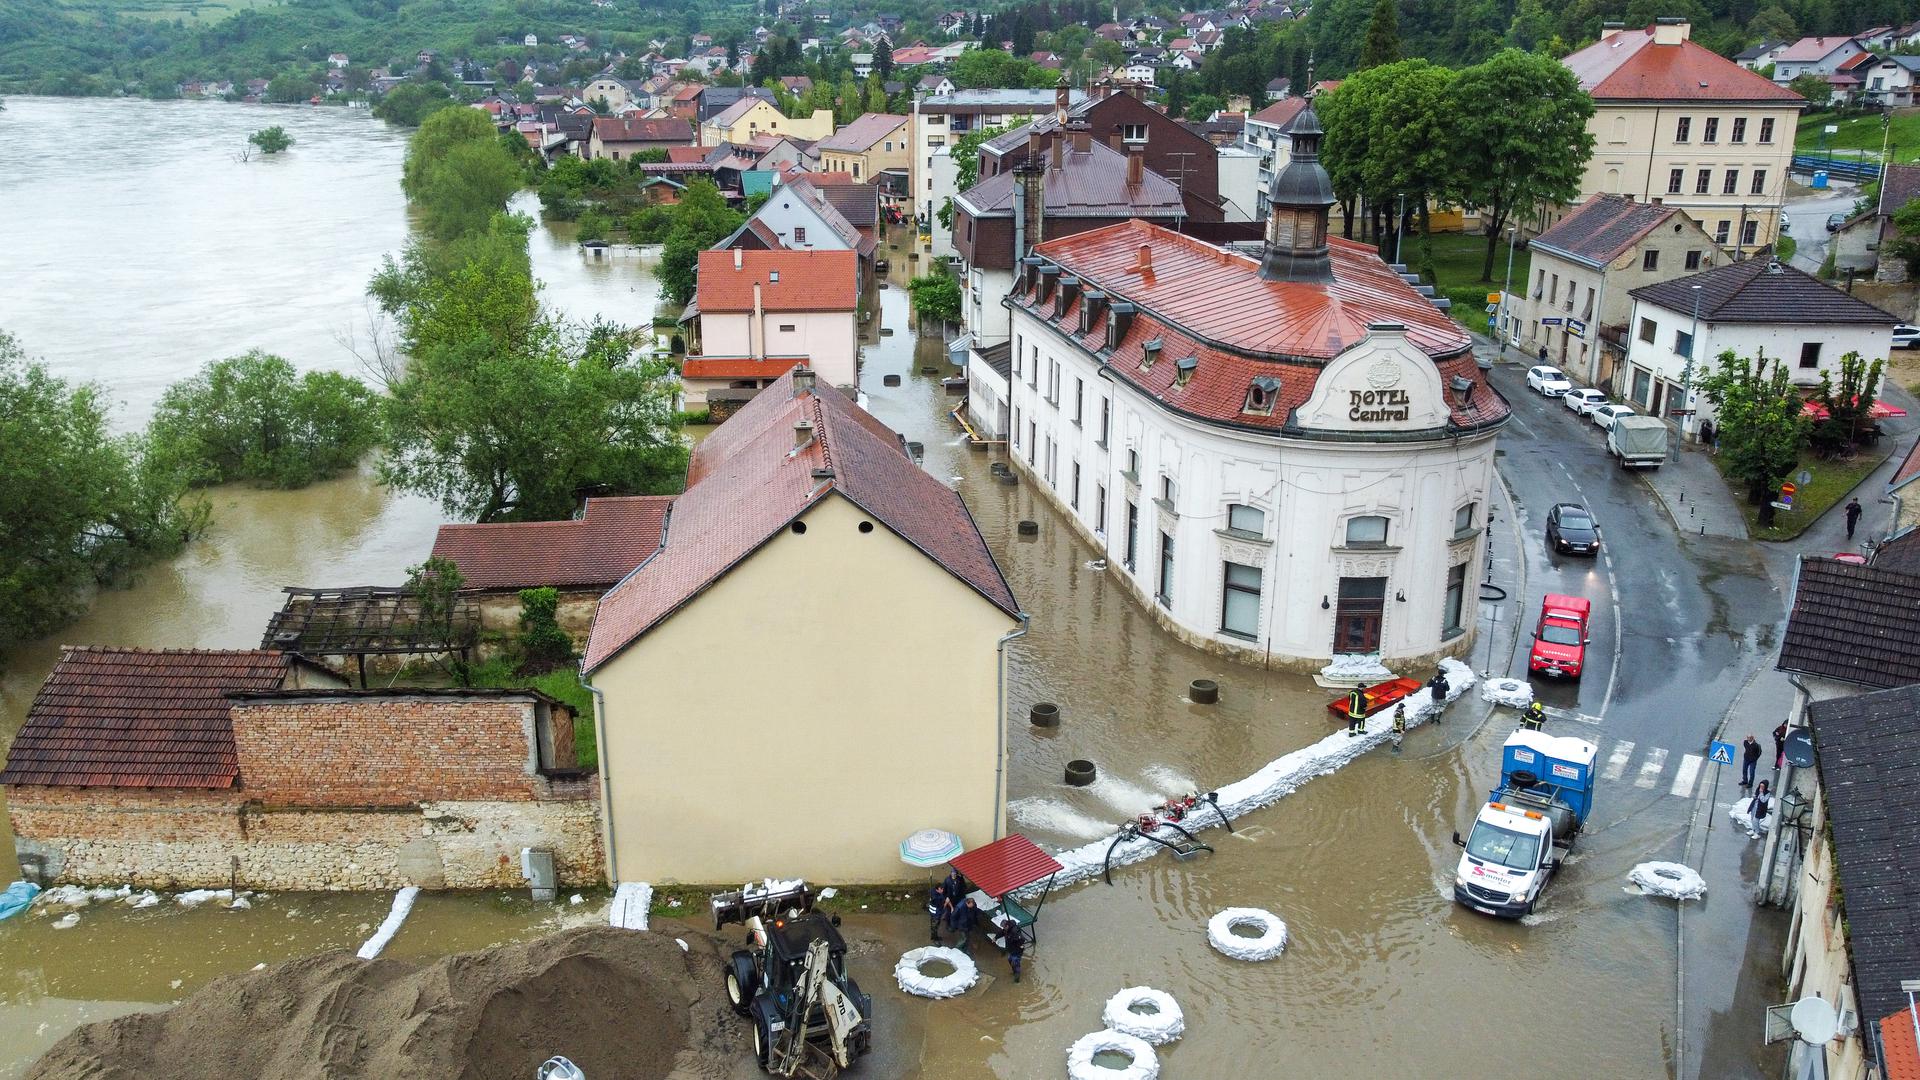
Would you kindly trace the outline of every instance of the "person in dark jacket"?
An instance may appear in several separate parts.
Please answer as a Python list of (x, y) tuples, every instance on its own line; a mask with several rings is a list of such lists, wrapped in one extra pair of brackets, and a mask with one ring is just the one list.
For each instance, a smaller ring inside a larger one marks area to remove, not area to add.
[(1847, 538), (1852, 541), (1859, 520), (1863, 513), (1863, 507), (1856, 498), (1849, 500), (1845, 507), (1845, 518)]
[(1349, 721), (1348, 736), (1353, 737), (1363, 734), (1366, 716), (1366, 698), (1362, 689), (1356, 687), (1351, 690), (1346, 702), (1346, 710)]
[(1450, 685), (1445, 673), (1444, 669), (1436, 669), (1435, 674), (1429, 684), (1436, 706), (1444, 706), (1450, 689)]
[(970, 941), (972, 932), (978, 924), (980, 913), (974, 899), (968, 898), (955, 907), (949, 921), (949, 930), (959, 934), (958, 948), (970, 955)]
[(1739, 788), (1748, 789), (1754, 786), (1757, 764), (1762, 754), (1762, 746), (1751, 733), (1743, 741), (1742, 781)]
[(1784, 745), (1788, 730), (1788, 723), (1783, 721), (1773, 730), (1772, 735), (1775, 748), (1775, 758), (1774, 771), (1778, 773), (1784, 766)]
[(930, 919), (930, 941), (939, 945), (942, 941), (940, 931), (942, 926), (947, 920), (951, 907), (943, 885), (935, 885), (930, 892), (927, 908)]
[(1005, 952), (1010, 965), (1014, 983), (1020, 983), (1022, 975), (1022, 966), (1025, 945), (1020, 926), (1009, 915), (998, 926), (1005, 942)]
[(957, 870), (949, 868), (949, 872), (941, 884), (948, 897), (952, 898), (956, 903), (967, 894), (967, 889), (965, 880)]
[(1522, 726), (1528, 730), (1539, 731), (1543, 730), (1544, 720), (1544, 704), (1536, 699), (1522, 712)]

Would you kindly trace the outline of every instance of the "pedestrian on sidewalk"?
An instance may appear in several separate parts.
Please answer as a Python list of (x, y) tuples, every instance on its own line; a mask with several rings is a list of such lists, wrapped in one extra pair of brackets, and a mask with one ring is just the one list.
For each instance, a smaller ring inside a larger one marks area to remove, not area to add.
[(1772, 732), (1775, 749), (1775, 755), (1774, 772), (1780, 771), (1784, 765), (1784, 744), (1788, 729), (1787, 723), (1783, 720)]
[(1853, 498), (1846, 504), (1845, 514), (1847, 538), (1851, 541), (1854, 537), (1858, 521), (1864, 510), (1857, 498)]
[(1762, 746), (1750, 732), (1743, 742), (1743, 760), (1741, 789), (1753, 788), (1758, 761), (1762, 754)]
[(1698, 437), (1701, 444), (1711, 449), (1715, 449), (1717, 430), (1712, 419), (1702, 420), (1698, 430)]
[(1442, 715), (1441, 711), (1447, 703), (1450, 686), (1443, 668), (1437, 668), (1435, 674), (1429, 684), (1436, 710), (1436, 720)]
[(1363, 734), (1366, 716), (1366, 696), (1360, 687), (1354, 687), (1347, 698), (1346, 707), (1349, 723), (1347, 733), (1350, 738)]

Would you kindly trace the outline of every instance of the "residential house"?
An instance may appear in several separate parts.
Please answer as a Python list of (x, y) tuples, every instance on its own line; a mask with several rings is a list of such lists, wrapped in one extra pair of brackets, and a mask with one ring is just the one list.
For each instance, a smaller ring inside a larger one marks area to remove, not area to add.
[(454, 562), (463, 577), (463, 592), (475, 600), (483, 630), (512, 633), (519, 627), (521, 589), (552, 587), (559, 591), (558, 621), (582, 645), (601, 596), (635, 567), (658, 544), (670, 498), (665, 496), (588, 497), (579, 519), (553, 521), (441, 525), (437, 533), (430, 557)]
[[(863, 292), (872, 278), (877, 241), (872, 230), (873, 216), (866, 215), (869, 227), (864, 232), (838, 208), (842, 200), (860, 212), (860, 200), (842, 189), (847, 185), (823, 182), (817, 186), (811, 176), (803, 175), (782, 182), (780, 174), (772, 174), (769, 196), (740, 228), (714, 246), (714, 250), (741, 248), (746, 250), (851, 251), (858, 256), (856, 286)], [(867, 206), (875, 204), (870, 185), (850, 185), (868, 188)]]
[(696, 335), (682, 369), (688, 407), (705, 405), (707, 390), (752, 387), (769, 385), (799, 364), (809, 367), (832, 386), (857, 387), (858, 366), (857, 295), (857, 252), (846, 250), (733, 249), (705, 251), (700, 254), (695, 304), (689, 314), (697, 318)]
[(1363, 245), (1328, 236), (1331, 183), (1317, 161), (1319, 123), (1309, 110), (1294, 125), (1294, 159), (1274, 181), (1265, 241), (1254, 255), (1135, 220), (1040, 243), (1007, 297), (1012, 309), (1010, 458), (1069, 524), (1108, 559), (1107, 581), (1126, 590), (1163, 626), (1196, 648), (1250, 662), (1316, 671), (1337, 654), (1371, 654), (1399, 667), (1418, 668), (1471, 647), (1471, 589), (1482, 565), (1496, 436), (1509, 411), (1476, 362), (1470, 335)]
[(1258, 185), (1255, 214), (1256, 219), (1264, 219), (1266, 212), (1266, 192), (1274, 175), (1286, 167), (1290, 159), (1290, 140), (1286, 131), (1293, 121), (1307, 106), (1307, 98), (1288, 98), (1273, 103), (1247, 117), (1244, 129), (1243, 146), (1261, 156), (1257, 171)]
[(560, 703), (532, 690), (350, 689), (338, 674), (275, 650), (163, 650), (69, 646), (37, 694), (0, 773), (21, 871), (43, 883), (174, 888), (308, 890), (518, 887), (523, 848), (551, 851), (561, 883), (587, 885), (604, 880), (593, 772), (576, 767), (572, 714)]
[[(1917, 440), (1888, 482), (1888, 496), (1896, 508), (1889, 540), (1898, 540), (1901, 551), (1913, 555), (1912, 571), (1920, 574), (1920, 490), (1912, 487), (1915, 481), (1920, 479), (1920, 440)], [(1889, 549), (1883, 544), (1876, 557)]]
[(1016, 263), (1044, 239), (1057, 239), (1137, 218), (1177, 229), (1188, 213), (1180, 186), (1146, 167), (1145, 147), (1099, 142), (1091, 131), (1071, 125), (1037, 132), (1037, 124), (1015, 131), (1034, 144), (1021, 152), (1021, 164), (992, 173), (954, 199), (954, 245), (961, 262), (965, 291), (962, 306), (965, 324), (976, 346), (984, 347), (1007, 340), (1011, 333), (1009, 309), (1002, 302), (1013, 287)]
[(1786, 47), (1787, 43), (1781, 42), (1765, 41), (1747, 48), (1735, 54), (1732, 59), (1738, 66), (1757, 73), (1772, 64), (1778, 52)]
[(1887, 108), (1909, 107), (1915, 103), (1916, 72), (1920, 72), (1920, 56), (1903, 54), (1880, 57), (1867, 54), (1867, 61), (1853, 71), (1863, 81), (1858, 91), (1861, 104), (1869, 106)]
[[(773, 92), (761, 87), (728, 87), (707, 85), (697, 87), (698, 119), (702, 125), (731, 108), (744, 98), (756, 98), (774, 104)], [(708, 140), (710, 146), (714, 140)]]
[[(1631, 195), (1638, 201), (1680, 205), (1722, 245), (1733, 249), (1736, 257), (1775, 243), (1798, 116), (1807, 103), (1795, 93), (1735, 64), (1691, 40), (1689, 23), (1664, 19), (1643, 30), (1603, 29), (1601, 40), (1563, 59), (1595, 101), (1595, 111), (1587, 126), (1596, 141), (1574, 206), (1597, 194)], [(1528, 228), (1535, 233), (1550, 227), (1569, 208), (1548, 206)]]
[(716, 146), (726, 143), (746, 145), (761, 135), (788, 136), (810, 141), (819, 140), (833, 133), (833, 115), (831, 109), (817, 109), (807, 118), (788, 118), (766, 99), (743, 97), (723, 111), (704, 121), (701, 126), (701, 141), (703, 145)]
[(953, 93), (956, 87), (950, 78), (942, 74), (930, 74), (922, 76), (915, 85), (915, 93), (938, 96)]
[(1276, 77), (1268, 82), (1266, 89), (1266, 99), (1270, 102), (1278, 102), (1287, 100), (1291, 95), (1291, 80), (1286, 77)]
[(1896, 47), (1896, 28), (1889, 26), (1876, 26), (1854, 35), (1854, 39), (1866, 49), (1880, 51), (1890, 51)]
[[(909, 188), (912, 193), (912, 211), (919, 219), (919, 227), (930, 239), (929, 254), (940, 259), (952, 250), (951, 231), (939, 225), (937, 211), (946, 201), (957, 194), (957, 172), (950, 154), (951, 146), (971, 132), (1012, 125), (1055, 108), (1055, 89), (981, 89), (955, 91), (947, 95), (917, 97), (912, 130), (915, 145), (909, 167)], [(1086, 98), (1080, 91), (1069, 91), (1070, 105)]]
[(1117, 71), (1131, 81), (1142, 86), (1151, 87), (1156, 84), (1157, 61), (1135, 54)]
[(1842, 274), (1872, 275), (1876, 281), (1903, 282), (1909, 274), (1905, 260), (1897, 257), (1881, 258), (1881, 248), (1899, 237), (1892, 216), (1920, 194), (1920, 165), (1891, 164), (1886, 167), (1874, 206), (1846, 221), (1834, 235), (1833, 248), (1836, 272)]
[[(686, 491), (675, 499), (671, 528), (659, 550), (605, 598), (582, 665), (596, 696), (608, 864), (611, 878), (702, 882), (789, 876), (837, 882), (920, 881), (924, 874), (897, 860), (898, 839), (936, 819), (971, 848), (1001, 834), (1005, 815), (1003, 649), (1025, 618), (960, 496), (914, 463), (899, 436), (802, 368), (763, 390), (693, 450)], [(823, 829), (742, 829), (743, 821), (792, 821), (797, 814), (833, 825)], [(938, 783), (930, 783), (924, 762), (938, 762)]]
[(803, 97), (811, 92), (814, 84), (810, 76), (800, 75), (780, 76), (779, 82), (787, 92), (797, 97)]
[(862, 51), (849, 54), (849, 61), (857, 80), (864, 81), (871, 75), (874, 68), (874, 59), (872, 52)]
[(1627, 365), (1615, 378), (1627, 401), (1650, 415), (1675, 415), (1684, 435), (1692, 436), (1714, 410), (1696, 389), (1716, 358), (1727, 350), (1744, 359), (1764, 355), (1785, 363), (1796, 387), (1815, 387), (1823, 373), (1837, 373), (1840, 358), (1851, 351), (1871, 360), (1888, 357), (1895, 317), (1800, 270), (1768, 259), (1750, 259), (1632, 289)]
[(593, 117), (590, 141), (585, 156), (589, 159), (609, 158), (616, 161), (629, 160), (642, 151), (690, 145), (695, 140), (692, 124), (676, 117), (649, 119), (631, 115), (617, 117), (599, 116)]
[(1845, 62), (1870, 50), (1856, 38), (1841, 36), (1804, 37), (1773, 54), (1773, 80), (1783, 86), (1801, 75), (1810, 74), (1825, 76), (1834, 74)]
[(626, 80), (603, 74), (591, 80), (581, 92), (582, 99), (589, 103), (604, 102), (607, 112), (616, 115), (623, 113), (638, 104), (639, 97), (634, 86)]
[(818, 142), (815, 148), (826, 171), (849, 173), (856, 181), (873, 182), (886, 169), (906, 169), (911, 157), (911, 116), (880, 113), (867, 113)]
[(834, 173), (814, 173), (788, 179), (803, 179), (806, 184), (821, 194), (866, 243), (860, 246), (870, 253), (877, 249), (881, 219), (880, 207), (882, 191), (878, 185), (851, 180), (850, 176)]
[(327, 62), (330, 68), (341, 69), (349, 66), (350, 61), (349, 54), (338, 52), (328, 54)]
[(1188, 216), (1201, 220), (1221, 220), (1217, 151), (1209, 141), (1145, 102), (1141, 88), (1109, 93), (1098, 87), (1094, 96), (1074, 100), (1065, 86), (1055, 88), (1054, 109), (981, 145), (978, 175), (984, 179), (1006, 172), (1031, 157), (1034, 135), (1048, 136), (1069, 128), (1089, 134), (1093, 142), (1117, 146), (1126, 152), (1141, 151), (1146, 168), (1171, 181), (1186, 199)]
[(1519, 281), (1501, 311), (1502, 336), (1529, 356), (1545, 355), (1577, 381), (1625, 395), (1626, 387), (1613, 385), (1621, 370), (1634, 288), (1716, 266), (1727, 256), (1680, 207), (1645, 203), (1621, 196), (1595, 195), (1534, 240), (1530, 246), (1533, 282)]

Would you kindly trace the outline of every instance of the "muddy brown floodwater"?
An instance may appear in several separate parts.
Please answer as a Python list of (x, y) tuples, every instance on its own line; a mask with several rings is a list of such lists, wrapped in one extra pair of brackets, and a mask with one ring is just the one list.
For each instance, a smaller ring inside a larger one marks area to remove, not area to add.
[[(1401, 756), (1375, 753), (1206, 839), (1218, 850), (1185, 863), (1159, 858), (1053, 896), (1024, 983), (1012, 985), (998, 956), (983, 956), (983, 986), (959, 1000), (926, 1003), (892, 989), (891, 954), (860, 957), (854, 969), (899, 1038), (868, 1063), (867, 1076), (1058, 1076), (1070, 1042), (1097, 1027), (1106, 997), (1140, 983), (1171, 992), (1186, 1011), (1187, 1036), (1161, 1053), (1169, 1076), (1373, 1073), (1438, 1078), (1511, 1068), (1515, 1038), (1548, 1043), (1567, 1075), (1662, 1076), (1673, 1008), (1673, 918), (1607, 885), (1678, 827), (1661, 813), (1628, 818), (1590, 838), (1563, 876), (1600, 885), (1560, 887), (1544, 914), (1514, 925), (1463, 914), (1451, 902), (1452, 830), (1493, 780), (1503, 731), (1478, 722), (1483, 710), (1461, 703), (1446, 724), (1414, 732)], [(101, 380), (124, 402), (123, 426), (140, 424), (160, 389), (209, 359), (259, 345), (312, 367), (358, 370), (342, 341), (367, 328), (360, 291), (370, 270), (407, 235), (397, 181), (403, 138), (363, 116), (332, 110), (23, 99), (0, 114), (0, 190), (16, 219), (37, 223), (3, 254), (11, 291), (0, 322), (63, 375)], [(940, 343), (912, 333), (904, 287), (875, 294), (881, 327), (864, 352), (863, 386), (874, 414), (926, 448), (926, 469), (963, 492), (1034, 625), (1014, 652), (1009, 723), (1011, 822), (1047, 846), (1068, 847), (1099, 838), (1166, 795), (1220, 785), (1328, 733), (1324, 693), (1304, 679), (1224, 662), (1176, 643), (1089, 560), (1099, 558), (1030, 489), (992, 482), (988, 454), (967, 449), (946, 413), (957, 403), (922, 366), (949, 374)], [(62, 642), (187, 646), (254, 646), (283, 586), (393, 583), (426, 554), (442, 515), (431, 502), (394, 496), (360, 474), (292, 493), (218, 489), (210, 536), (127, 590), (104, 594), (81, 622), (4, 658), (0, 736), (14, 731)], [(40, 911), (0, 924), (0, 1078), (17, 1076), (47, 1045), (81, 1022), (169, 1004), (219, 975), (361, 941), (386, 911), (386, 896), (286, 894), (259, 898), (251, 910), (93, 905), (66, 931)], [(398, 955), (437, 956), (604, 920), (605, 894), (589, 891), (580, 905), (534, 906), (520, 894), (425, 895), (390, 949)], [(656, 306), (654, 281), (637, 258), (586, 263), (564, 233), (537, 231), (532, 246), (547, 299), (569, 314), (644, 325)], [(1250, 965), (1216, 955), (1205, 942), (1205, 919), (1224, 906), (1270, 907), (1289, 923), (1292, 944), (1280, 960)], [(299, 141), (286, 160), (240, 164), (229, 159), (250, 130), (284, 123)], [(904, 949), (925, 930), (915, 918), (860, 920)], [(1102, 778), (1088, 789), (1066, 788), (1061, 767), (1072, 757), (1093, 758)], [(1222, 683), (1218, 706), (1192, 706), (1183, 692), (1197, 676)], [(1061, 704), (1058, 729), (1031, 728), (1025, 710), (1039, 699)], [(894, 245), (891, 281), (903, 284), (915, 265)], [(44, 146), (109, 146), (114, 153), (46, 155)], [(0, 879), (13, 870), (10, 837), (0, 836)], [(1038, 538), (1016, 537), (1016, 521), (1040, 521)]]

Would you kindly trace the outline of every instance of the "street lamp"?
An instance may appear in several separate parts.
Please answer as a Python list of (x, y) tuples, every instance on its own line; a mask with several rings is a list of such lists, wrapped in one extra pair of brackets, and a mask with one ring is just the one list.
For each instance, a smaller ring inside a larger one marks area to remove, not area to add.
[(1500, 325), (1496, 330), (1496, 338), (1500, 341), (1503, 352), (1508, 340), (1501, 333), (1507, 329), (1507, 309), (1510, 302), (1510, 296), (1514, 249), (1517, 238), (1517, 225), (1509, 225), (1509, 250), (1505, 280), (1502, 291), (1499, 315)]
[(1686, 362), (1683, 366), (1681, 392), (1681, 409), (1687, 412), (1682, 418), (1682, 428), (1683, 432), (1691, 413), (1691, 376), (1700, 347), (1698, 340), (1698, 330), (1702, 285), (1694, 284), (1691, 288), (1693, 298), (1692, 325)]
[(1405, 220), (1405, 193), (1398, 193), (1398, 207), (1395, 225), (1395, 254), (1394, 263), (1403, 265), (1401, 257), (1402, 242)]

